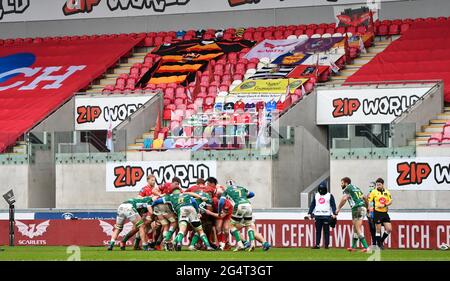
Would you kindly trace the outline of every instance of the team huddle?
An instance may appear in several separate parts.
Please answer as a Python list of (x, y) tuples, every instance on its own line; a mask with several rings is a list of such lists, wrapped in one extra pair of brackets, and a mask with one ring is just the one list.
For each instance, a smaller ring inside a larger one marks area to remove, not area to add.
[[(134, 242), (134, 249), (142, 249), (146, 251), (151, 251), (161, 247), (167, 251), (180, 251), (182, 247), (182, 241), (187, 236), (190, 242), (188, 249), (194, 251), (203, 249), (209, 251), (230, 249), (229, 238), (230, 232), (236, 241), (235, 251), (245, 250), (252, 251), (256, 248), (256, 241), (260, 242), (264, 251), (269, 250), (271, 246), (255, 228), (252, 211), (252, 206), (249, 199), (254, 197), (254, 193), (241, 186), (236, 185), (233, 181), (228, 181), (226, 186), (218, 185), (217, 179), (210, 177), (206, 180), (198, 179), (195, 185), (183, 190), (180, 178), (174, 177), (172, 182), (157, 186), (155, 176), (151, 175), (147, 177), (148, 185), (141, 189), (138, 196), (127, 200), (118, 207), (115, 228), (107, 249), (112, 251), (120, 233), (123, 229), (124, 223), (128, 220), (132, 222), (133, 226), (132, 230), (126, 234), (119, 243), (121, 250), (125, 250), (126, 241), (136, 235)], [(247, 234), (247, 241), (242, 236), (242, 228)]]

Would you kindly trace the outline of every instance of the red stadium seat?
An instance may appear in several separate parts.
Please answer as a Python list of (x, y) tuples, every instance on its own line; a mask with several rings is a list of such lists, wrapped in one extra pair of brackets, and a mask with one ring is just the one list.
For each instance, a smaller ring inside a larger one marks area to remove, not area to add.
[(358, 26), (357, 30), (356, 31), (357, 34), (361, 34), (361, 35), (366, 33), (367, 31), (367, 30), (366, 26), (362, 25), (363, 26)]
[(315, 34), (320, 34), (321, 35), (325, 33), (325, 29), (323, 28), (319, 28), (315, 29)]
[(356, 27), (352, 26), (348, 26), (346, 29), (346, 32), (349, 32), (353, 34), (356, 34)]
[(333, 27), (329, 27), (325, 30), (326, 32), (324, 33), (334, 34), (335, 32), (335, 28)]
[(384, 36), (388, 35), (389, 32), (388, 27), (387, 25), (380, 25), (377, 30), (376, 35), (383, 36)]
[(144, 40), (144, 46), (146, 47), (150, 47), (154, 46), (154, 37), (146, 37)]
[(344, 27), (339, 27), (335, 29), (335, 32), (338, 33), (344, 34), (346, 32), (346, 28)]
[(389, 29), (388, 34), (391, 35), (396, 35), (400, 34), (400, 29), (399, 25), (393, 24), (392, 23), (389, 27)]
[(303, 29), (296, 29), (294, 33), (294, 35), (298, 36), (304, 34), (305, 32), (305, 30)]

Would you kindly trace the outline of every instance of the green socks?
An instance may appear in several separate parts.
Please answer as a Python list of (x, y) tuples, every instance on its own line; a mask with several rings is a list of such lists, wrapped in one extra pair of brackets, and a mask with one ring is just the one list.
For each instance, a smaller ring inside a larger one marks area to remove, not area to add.
[(195, 246), (200, 238), (201, 237), (197, 234), (195, 234), (192, 239), (191, 244), (190, 242), (190, 246)]
[(207, 248), (211, 247), (207, 237), (206, 234), (202, 234), (201, 237), (200, 237), (206, 247), (209, 247)]

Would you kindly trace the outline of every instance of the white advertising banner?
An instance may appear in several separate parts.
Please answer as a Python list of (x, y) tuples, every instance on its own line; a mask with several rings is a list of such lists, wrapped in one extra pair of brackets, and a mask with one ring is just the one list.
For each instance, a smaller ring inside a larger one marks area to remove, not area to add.
[[(0, 22), (16, 22), (49, 20), (82, 19), (140, 16), (177, 14), (196, 13), (262, 9), (283, 8), (334, 5), (326, 0), (266, 0), (262, 1), (258, 0), (150, 0), (0, 0)], [(364, 3), (367, 1), (355, 0), (340, 0), (338, 4), (345, 4)], [(399, 0), (383, 0), (386, 2)]]
[(136, 162), (106, 163), (106, 192), (137, 192), (147, 184), (147, 175), (154, 175), (156, 178), (156, 183), (159, 185), (169, 182), (175, 177), (181, 178), (181, 188), (187, 188), (195, 183), (198, 178), (216, 177), (217, 173), (217, 165), (215, 161), (140, 161)]
[(246, 59), (259, 58), (259, 59), (266, 58), (273, 60), (280, 56), (289, 52), (295, 49), (295, 47), (304, 43), (309, 39), (307, 38), (303, 38), (301, 39), (296, 39), (274, 40), (270, 40), (266, 39), (261, 42), (254, 47), (247, 53), (245, 57)]
[(75, 130), (108, 130), (110, 117), (112, 121), (112, 128), (114, 128), (129, 117), (136, 111), (152, 98), (155, 96), (153, 95), (137, 95), (135, 96), (104, 96), (92, 97), (76, 96), (75, 101)]
[(422, 88), (375, 89), (377, 88), (357, 89), (351, 89), (351, 88), (339, 90), (329, 89), (317, 89), (317, 124), (321, 125), (342, 124), (386, 124), (390, 123), (398, 117), (429, 91), (431, 87), (424, 87)]
[(450, 190), (450, 157), (417, 157), (419, 158), (403, 159), (388, 159), (388, 188), (392, 190)]

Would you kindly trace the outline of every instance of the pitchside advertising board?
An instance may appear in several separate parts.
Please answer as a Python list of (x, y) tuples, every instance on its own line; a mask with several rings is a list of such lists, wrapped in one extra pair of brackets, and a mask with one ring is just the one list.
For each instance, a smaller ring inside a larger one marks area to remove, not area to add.
[(201, 178), (205, 179), (209, 177), (216, 177), (217, 173), (217, 165), (215, 161), (148, 161), (143, 162), (134, 162), (112, 163), (107, 163), (106, 168), (106, 192), (139, 192), (141, 188), (147, 185), (147, 176), (152, 175), (156, 176), (156, 183), (159, 185), (169, 182), (175, 177), (181, 178), (181, 188), (186, 188), (195, 184), (197, 179)]
[(153, 97), (155, 95), (141, 95), (139, 96), (129, 96), (125, 97), (121, 96), (95, 97), (91, 97), (77, 96), (75, 99), (75, 130), (107, 130), (109, 125), (109, 120), (111, 119), (113, 129), (122, 122), (126, 120), (135, 112)]
[[(109, 219), (96, 219), (65, 220), (60, 219), (55, 220), (17, 219), (15, 226), (15, 245), (46, 245), (50, 246), (63, 245), (96, 246), (103, 246), (108, 243), (114, 228), (115, 220)], [(450, 213), (390, 213), (393, 229), (391, 234), (386, 241), (387, 248), (398, 249), (436, 249), (444, 243), (450, 244)], [(270, 243), (276, 247), (310, 247), (315, 245), (315, 228), (314, 223), (303, 219), (304, 213), (264, 212), (254, 212), (256, 228), (266, 239)], [(345, 248), (350, 246), (353, 235), (350, 213), (340, 213), (336, 227), (331, 229), (331, 247)], [(9, 223), (6, 218), (0, 221), (0, 232), (6, 235), (0, 235), (0, 245), (8, 245), (8, 231)], [(122, 238), (133, 226), (128, 221), (119, 237)], [(370, 237), (369, 229), (366, 219), (363, 224), (366, 237)], [(229, 239), (231, 245), (235, 245), (235, 239), (230, 234)], [(183, 244), (188, 245), (186, 238)], [(132, 239), (127, 244), (132, 245)]]
[[(0, 21), (5, 22), (30, 21), (68, 19), (82, 19), (93, 18), (116, 17), (143, 16), (149, 15), (197, 13), (228, 11), (260, 9), (285, 8), (331, 5), (334, 3), (325, 0), (263, 0), (216, 0), (212, 1), (198, 0), (0, 0)], [(340, 0), (338, 4), (349, 4), (366, 2), (361, 0)], [(397, 1), (399, 0), (383, 0), (383, 2)]]
[(390, 190), (450, 190), (450, 157), (435, 157), (431, 158), (425, 157), (420, 157), (416, 158), (388, 159), (388, 186)]
[(317, 90), (317, 124), (321, 125), (342, 124), (387, 124), (393, 121), (409, 108), (429, 91), (432, 87), (425, 87), (421, 88), (377, 89), (370, 88), (366, 89), (322, 90)]

